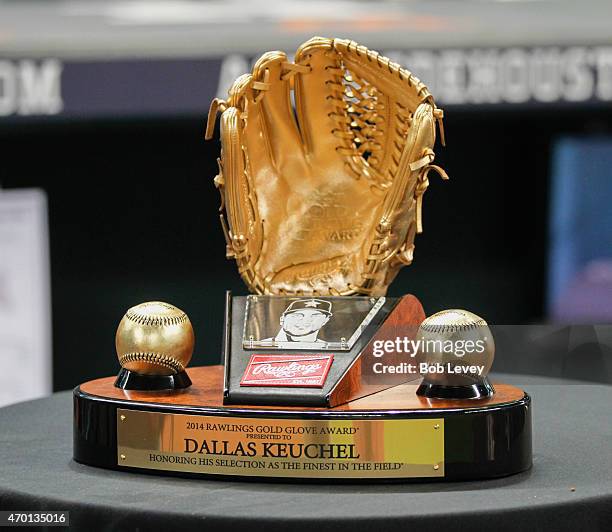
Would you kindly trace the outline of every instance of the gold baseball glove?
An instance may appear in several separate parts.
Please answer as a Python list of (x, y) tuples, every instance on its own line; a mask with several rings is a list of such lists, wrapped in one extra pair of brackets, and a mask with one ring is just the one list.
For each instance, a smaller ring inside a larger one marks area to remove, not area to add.
[(348, 40), (316, 37), (301, 45), (292, 63), (282, 51), (266, 52), (256, 63), (251, 74), (240, 76), (230, 89), (228, 101), (212, 100), (205, 138), (212, 138), (217, 111), (221, 111), (221, 157), (215, 183), (222, 195), (222, 226), (227, 240), (227, 258), (235, 258), (242, 277), (252, 292), (261, 294), (338, 295), (364, 294), (383, 295), (401, 267), (412, 262), (415, 234), (421, 231), (421, 201), (428, 184), (428, 172), (433, 168), (446, 180), (445, 172), (433, 164), (437, 120), (443, 140), (442, 110), (437, 108), (426, 86), (408, 71), (375, 52)]

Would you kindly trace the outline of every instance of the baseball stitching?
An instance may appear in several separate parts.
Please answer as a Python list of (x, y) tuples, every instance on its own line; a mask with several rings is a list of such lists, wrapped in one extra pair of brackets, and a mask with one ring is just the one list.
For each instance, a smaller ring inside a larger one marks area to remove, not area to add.
[(486, 320), (480, 318), (477, 320), (460, 324), (445, 324), (427, 323), (427, 318), (419, 327), (422, 331), (433, 333), (438, 333), (457, 332), (487, 326)]
[(141, 362), (139, 361), (155, 364), (170, 369), (178, 373), (184, 371), (185, 367), (177, 360), (164, 354), (148, 352), (135, 352), (122, 355), (119, 359), (121, 366), (125, 368), (125, 364), (132, 362)]
[[(129, 309), (125, 316), (131, 321), (140, 325), (161, 326), (176, 325), (184, 323), (188, 320), (187, 315), (184, 313), (178, 316), (164, 316), (156, 315), (148, 316), (140, 313), (133, 309)], [(167, 308), (178, 310), (174, 307), (167, 306)]]

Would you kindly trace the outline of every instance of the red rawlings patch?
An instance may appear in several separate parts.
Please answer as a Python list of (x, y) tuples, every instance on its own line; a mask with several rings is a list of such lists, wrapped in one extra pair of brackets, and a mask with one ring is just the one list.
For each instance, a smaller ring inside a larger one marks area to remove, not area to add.
[(333, 361), (333, 354), (288, 355), (252, 354), (241, 381), (240, 386), (271, 386), (294, 387), (322, 387), (325, 382), (328, 373)]

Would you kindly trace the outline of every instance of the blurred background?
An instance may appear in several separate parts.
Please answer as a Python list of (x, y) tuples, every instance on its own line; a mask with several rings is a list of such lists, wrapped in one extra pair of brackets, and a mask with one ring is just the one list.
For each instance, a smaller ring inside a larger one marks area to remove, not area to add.
[[(5, 370), (0, 380), (5, 402), (75, 386), (85, 380), (117, 373), (113, 333), (126, 308), (148, 299), (166, 300), (187, 311), (194, 325), (197, 343), (192, 365), (219, 363), (225, 291), (246, 294), (234, 264), (224, 259), (225, 246), (218, 219), (219, 196), (213, 184), (219, 140), (204, 143), (203, 132), (210, 99), (225, 95), (228, 85), (265, 50), (278, 49), (291, 53), (313, 34), (349, 38), (391, 57), (422, 78), (445, 111), (446, 149), (438, 146), (436, 160), (452, 177), (447, 183), (433, 179), (425, 198), (424, 233), (416, 238), (415, 264), (401, 271), (389, 294), (415, 293), (429, 314), (450, 306), (470, 309), (494, 324), (549, 324), (538, 337), (554, 335), (554, 344), (580, 346), (571, 363), (548, 352), (543, 359), (531, 351), (497, 359), (500, 370), (563, 376), (576, 360), (589, 362), (581, 378), (612, 381), (611, 344), (602, 341), (612, 313), (612, 4), (605, 1), (516, 0), (342, 1), (0, 1), (0, 356)], [(576, 341), (576, 331), (583, 331), (587, 340)]]

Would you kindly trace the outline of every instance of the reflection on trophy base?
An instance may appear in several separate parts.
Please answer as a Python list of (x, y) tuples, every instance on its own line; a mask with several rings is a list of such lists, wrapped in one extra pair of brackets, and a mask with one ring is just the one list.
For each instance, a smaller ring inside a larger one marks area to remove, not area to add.
[(220, 366), (188, 368), (193, 385), (184, 390), (151, 392), (115, 388), (113, 376), (88, 382), (74, 390), (74, 459), (84, 464), (118, 470), (210, 478), (275, 479), (281, 481), (353, 481), (468, 480), (502, 477), (531, 468), (531, 399), (525, 392), (511, 385), (495, 384), (495, 396), (481, 399), (435, 399), (416, 395), (418, 384), (401, 384), (335, 407), (223, 405), (224, 368)]
[(480, 399), (494, 396), (495, 391), (493, 386), (485, 376), (481, 381), (470, 385), (452, 386), (428, 383), (424, 381), (416, 391), (417, 395), (430, 398), (443, 399)]

